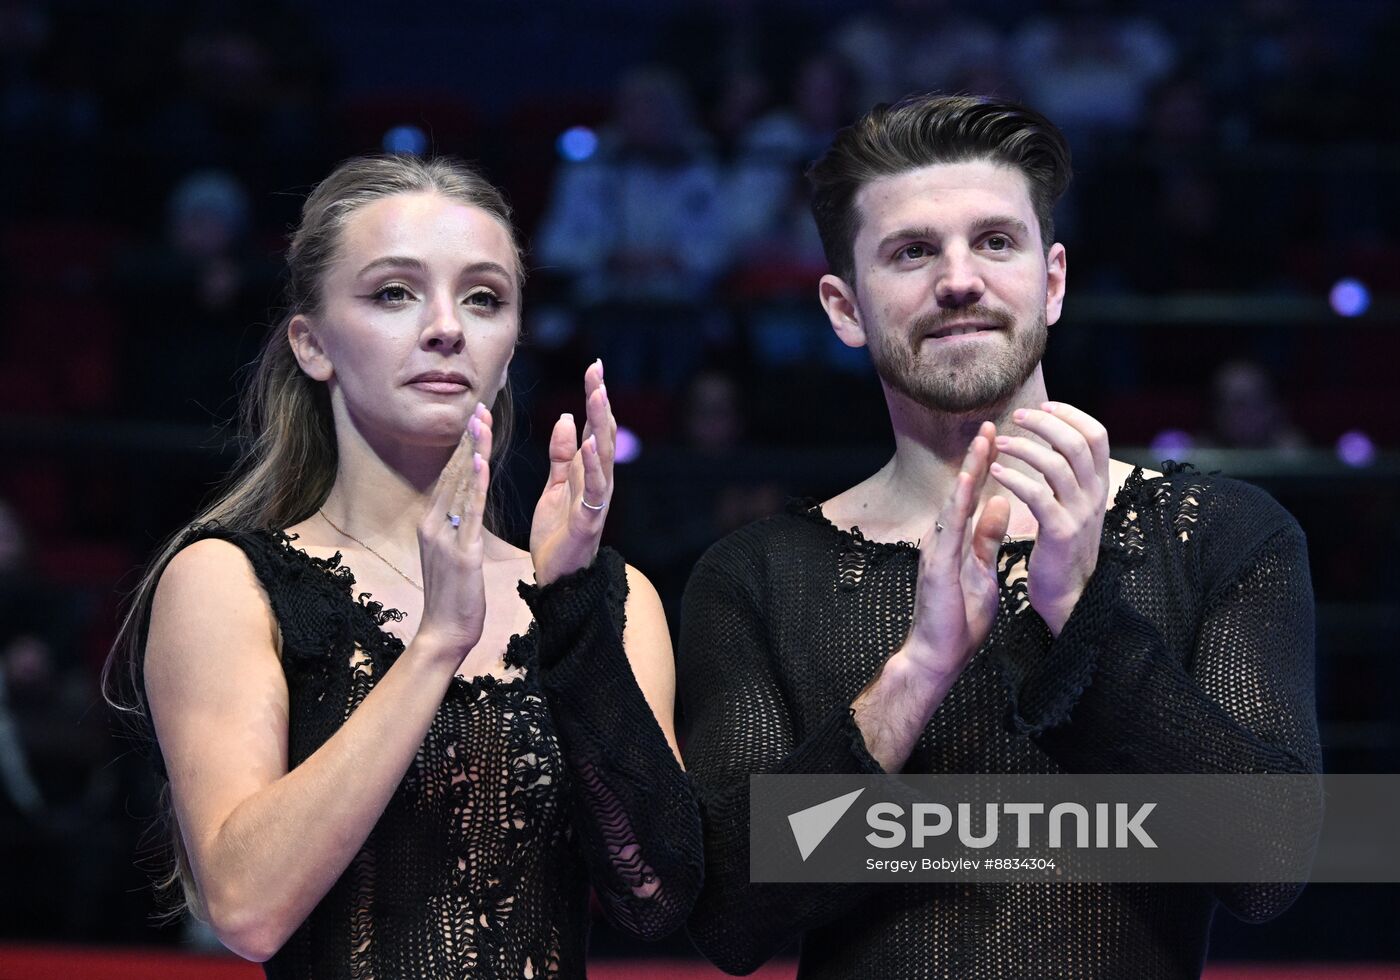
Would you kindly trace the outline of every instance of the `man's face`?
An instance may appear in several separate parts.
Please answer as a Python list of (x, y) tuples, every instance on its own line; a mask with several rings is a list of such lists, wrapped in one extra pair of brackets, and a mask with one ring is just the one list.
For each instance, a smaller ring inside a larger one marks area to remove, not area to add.
[[(839, 289), (823, 280), (823, 295), (835, 327), (846, 343), (868, 343), (875, 367), (884, 384), (931, 410), (962, 415), (979, 414), (1009, 401), (1034, 372), (1044, 352), (1048, 325), (1059, 319), (1065, 276), (1064, 246), (1056, 244), (1045, 254), (1026, 179), (1018, 170), (985, 160), (935, 165), (872, 181), (855, 198), (861, 221), (854, 245), (856, 283)], [(853, 321), (845, 328), (837, 319), (845, 314)], [(848, 301), (841, 307), (838, 292)]]

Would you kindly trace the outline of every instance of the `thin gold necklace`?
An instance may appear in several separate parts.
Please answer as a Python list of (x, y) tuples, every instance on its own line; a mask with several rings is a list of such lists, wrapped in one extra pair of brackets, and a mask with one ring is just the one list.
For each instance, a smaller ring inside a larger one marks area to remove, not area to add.
[(336, 525), (319, 507), (317, 513), (338, 533), (360, 545), (416, 588), (420, 592), (424, 591), (423, 586), (417, 582), (377, 551), (363, 541)]

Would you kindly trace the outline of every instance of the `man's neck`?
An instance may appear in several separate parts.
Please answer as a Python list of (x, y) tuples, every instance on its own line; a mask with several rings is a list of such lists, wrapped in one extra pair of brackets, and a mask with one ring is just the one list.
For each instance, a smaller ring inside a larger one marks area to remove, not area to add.
[[(998, 436), (1030, 435), (1013, 421), (1013, 413), (1020, 408), (1037, 408), (1048, 399), (1039, 367), (1007, 402), (972, 413), (958, 414), (935, 411), (886, 386), (885, 393), (895, 440), (895, 455), (874, 475), (828, 501), (823, 509), (827, 517), (839, 526), (859, 525), (866, 536), (875, 540), (917, 540), (926, 532), (949, 497), (970, 444), (982, 422), (990, 420), (997, 426)], [(1034, 534), (1035, 522), (1025, 505), (993, 481), (989, 481), (982, 500), (994, 495), (1006, 496), (1011, 502), (1010, 535), (1018, 536)], [(1002, 456), (1001, 464), (1029, 471), (1023, 462)]]

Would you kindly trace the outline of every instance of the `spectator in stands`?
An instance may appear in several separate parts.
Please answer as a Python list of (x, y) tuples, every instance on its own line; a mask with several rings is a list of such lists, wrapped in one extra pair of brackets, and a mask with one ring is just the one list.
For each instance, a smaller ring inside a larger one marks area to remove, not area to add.
[(1251, 361), (1232, 361), (1219, 368), (1212, 380), (1212, 429), (1197, 442), (1199, 446), (1238, 449), (1266, 449), (1295, 451), (1306, 447), (1306, 437), (1292, 423), (1286, 406), (1280, 398), (1273, 380), (1263, 367)]
[(692, 306), (705, 298), (729, 255), (719, 168), (709, 152), (708, 138), (694, 122), (688, 94), (678, 78), (659, 68), (639, 68), (626, 75), (618, 89), (613, 120), (599, 135), (598, 149), (586, 159), (564, 165), (557, 175), (550, 205), (535, 239), (535, 253), (541, 265), (572, 277), (574, 297), (585, 312), (584, 333), (608, 363), (611, 380), (635, 385), (647, 376), (673, 385), (689, 373), (705, 344)]

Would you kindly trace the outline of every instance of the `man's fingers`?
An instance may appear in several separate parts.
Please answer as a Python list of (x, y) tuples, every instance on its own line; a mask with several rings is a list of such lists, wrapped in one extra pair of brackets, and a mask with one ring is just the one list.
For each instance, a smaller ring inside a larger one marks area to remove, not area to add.
[(1107, 473), (1110, 456), (1110, 443), (1106, 427), (1091, 415), (1071, 405), (1061, 402), (1045, 402), (1041, 408), (1077, 429), (1086, 441), (1091, 451), (1096, 466), (1103, 475)]
[(1009, 523), (1010, 504), (1004, 497), (994, 496), (986, 502), (972, 532), (971, 552), (978, 562), (987, 567), (995, 567)]
[[(1017, 424), (1045, 440), (1053, 449), (1068, 461), (1078, 483), (1084, 487), (1090, 487), (1100, 480), (1100, 469), (1092, 449), (1082, 433), (1072, 425), (1050, 413), (1034, 409), (1017, 410), (1016, 417)], [(1106, 475), (1106, 461), (1102, 472)]]
[(991, 475), (1004, 487), (1024, 503), (1031, 511), (1041, 529), (1053, 533), (1061, 533), (1064, 529), (1063, 517), (1067, 512), (1057, 500), (1049, 486), (1041, 480), (1000, 464), (992, 464)]
[(1067, 504), (1079, 500), (1084, 490), (1068, 460), (1053, 449), (1025, 437), (1001, 437), (997, 441), (1000, 452), (1028, 463), (1042, 476), (1060, 501)]

